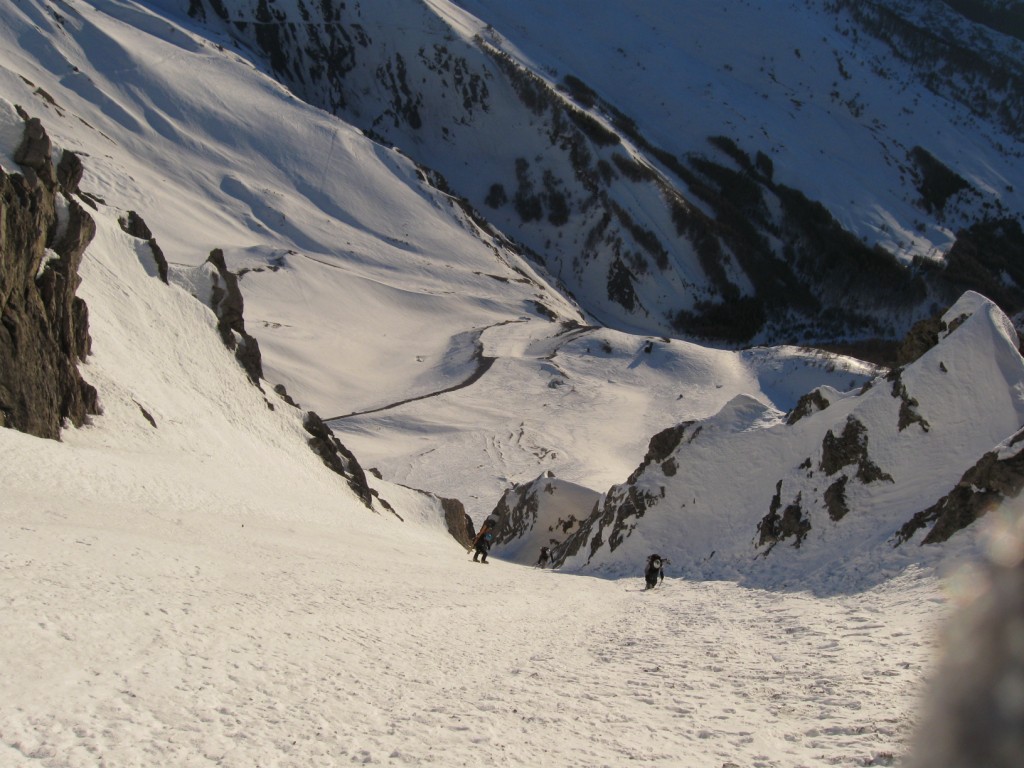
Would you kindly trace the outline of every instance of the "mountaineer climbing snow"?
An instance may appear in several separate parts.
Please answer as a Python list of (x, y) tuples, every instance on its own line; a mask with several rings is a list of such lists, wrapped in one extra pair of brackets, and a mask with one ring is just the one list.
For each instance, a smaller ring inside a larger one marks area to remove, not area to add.
[(473, 561), (488, 564), (487, 555), (494, 539), (494, 535), (498, 525), (498, 517), (491, 513), (481, 526), (480, 530), (474, 540), (472, 549), (474, 550)]
[(664, 577), (664, 565), (670, 562), (663, 558), (658, 554), (651, 554), (647, 559), (644, 573), (646, 585), (645, 589), (652, 589), (663, 581)]

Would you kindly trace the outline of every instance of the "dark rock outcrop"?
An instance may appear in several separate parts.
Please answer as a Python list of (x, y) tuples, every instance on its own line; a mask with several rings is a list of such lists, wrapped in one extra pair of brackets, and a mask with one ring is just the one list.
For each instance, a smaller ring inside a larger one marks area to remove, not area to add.
[(56, 171), (58, 185), (69, 195), (79, 192), (78, 188), (84, 173), (84, 165), (78, 155), (68, 150), (63, 150)]
[[(14, 155), (24, 174), (0, 173), (0, 424), (41, 437), (59, 439), (64, 420), (81, 427), (89, 415), (101, 413), (96, 390), (81, 378), (77, 363), (89, 354), (88, 311), (85, 302), (75, 294), (80, 283), (78, 272), (83, 253), (95, 234), (95, 223), (70, 193), (70, 189), (59, 186), (58, 176), (77, 186), (76, 174), (68, 170), (81, 164), (66, 151), (61, 174), (54, 173), (51, 157), (51, 142), (38, 118), (26, 119), (24, 139)], [(59, 197), (66, 199), (66, 205), (58, 202)]]
[(14, 160), (21, 168), (30, 186), (34, 187), (41, 182), (46, 188), (53, 190), (55, 183), (55, 176), (51, 158), (52, 148), (52, 143), (39, 118), (29, 118), (22, 113), (23, 117), (26, 121), (23, 138), (21, 143), (14, 153)]
[(128, 234), (139, 239), (145, 240), (149, 246), (155, 262), (160, 279), (166, 284), (168, 283), (168, 264), (162, 251), (151, 231), (141, 216), (134, 211), (129, 211), (126, 216), (119, 220), (122, 229)]
[(786, 418), (787, 425), (793, 425), (803, 418), (821, 410), (828, 408), (830, 404), (829, 400), (822, 395), (817, 389), (800, 397), (796, 405), (789, 413)]
[(364, 471), (353, 453), (347, 449), (315, 412), (308, 411), (302, 424), (311, 437), (308, 441), (309, 446), (322, 460), (327, 467), (345, 478), (349, 486), (366, 506), (372, 509), (372, 500), (375, 494), (369, 485)]
[(767, 555), (776, 544), (788, 538), (794, 538), (794, 547), (799, 548), (801, 544), (811, 529), (811, 524), (804, 514), (801, 504), (802, 498), (800, 494), (779, 515), (779, 510), (782, 505), (781, 497), (782, 493), (782, 481), (778, 481), (774, 495), (770, 504), (770, 511), (760, 522), (757, 527), (759, 535), (758, 546), (768, 545)]
[[(667, 466), (661, 468), (670, 476), (675, 474), (677, 467), (671, 456), (681, 443), (686, 431), (695, 422), (687, 421), (667, 428), (655, 434), (649, 442), (648, 449), (642, 462), (630, 476), (627, 482), (633, 483), (652, 463), (666, 462)], [(700, 426), (689, 437), (690, 442), (700, 433)]]
[(826, 489), (823, 496), (825, 505), (831, 520), (836, 521), (840, 520), (848, 514), (850, 510), (848, 504), (846, 493), (846, 489), (849, 479), (847, 476), (843, 475)]
[(237, 277), (227, 269), (222, 249), (214, 249), (209, 256), (207, 261), (217, 269), (211, 296), (213, 308), (218, 318), (218, 330), (226, 346), (235, 352), (236, 358), (248, 375), (253, 384), (260, 386), (259, 382), (263, 377), (261, 352), (257, 341), (245, 331), (243, 314), (244, 304)]
[(503, 526), (499, 527), (495, 542), (499, 545), (520, 538), (536, 524), (539, 508), (533, 482), (515, 485), (503, 494), (491, 515), (504, 522)]
[(925, 433), (931, 429), (929, 422), (918, 412), (919, 402), (909, 394), (898, 372), (893, 382), (892, 394), (901, 400), (898, 422), (898, 429), (902, 432), (912, 424), (918, 424)]
[(822, 455), (819, 468), (831, 476), (848, 466), (856, 466), (856, 478), (864, 483), (869, 483), (884, 480), (892, 482), (891, 476), (879, 468), (868, 456), (868, 433), (863, 423), (852, 416), (848, 420), (840, 436), (836, 437), (832, 430), (828, 431), (822, 443)]
[(472, 520), (466, 512), (463, 504), (457, 499), (438, 497), (445, 515), (446, 528), (455, 540), (468, 549), (471, 547), (476, 534)]
[(922, 320), (914, 324), (903, 340), (897, 352), (896, 363), (898, 367), (904, 367), (914, 362), (939, 343), (940, 334), (948, 330), (945, 322), (939, 317)]
[(282, 384), (276, 384), (273, 388), (274, 392), (286, 403), (292, 407), (299, 408), (299, 404), (288, 394), (286, 387)]
[(896, 537), (896, 544), (905, 542), (921, 529), (933, 523), (931, 530), (920, 543), (925, 544), (941, 543), (949, 539), (954, 533), (965, 528), (1007, 499), (1016, 498), (1024, 488), (1024, 429), (1008, 441), (1006, 451), (992, 450), (983, 455), (975, 465), (968, 470), (950, 492), (931, 506), (917, 513), (901, 528)]

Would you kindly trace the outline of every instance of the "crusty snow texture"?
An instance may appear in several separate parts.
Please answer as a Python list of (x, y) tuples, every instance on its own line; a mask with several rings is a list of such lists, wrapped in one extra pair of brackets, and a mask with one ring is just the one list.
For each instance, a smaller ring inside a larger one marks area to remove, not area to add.
[[(0, 431), (0, 766), (301, 766), (341, 764), (555, 766), (885, 765), (906, 751), (934, 656), (936, 630), (964, 588), (942, 575), (955, 559), (978, 552), (982, 534), (968, 530), (938, 559), (910, 559), (870, 589), (842, 579), (816, 591), (684, 578), (670, 568), (663, 586), (644, 593), (635, 551), (622, 556), (613, 579), (553, 572), (501, 561), (479, 566), (447, 535), (437, 503), (407, 485), (459, 498), (479, 522), (511, 483), (530, 481), (546, 470), (582, 487), (604, 491), (635, 469), (652, 434), (679, 421), (711, 418), (741, 394), (783, 413), (813, 386), (851, 392), (875, 375), (870, 366), (788, 348), (735, 353), (574, 325), (583, 318), (528, 262), (490, 243), (398, 153), (371, 143), (353, 128), (303, 105), (224, 41), (204, 39), (187, 19), (132, 0), (0, 3), (0, 165), (9, 173), (21, 126), (13, 104), (41, 117), (56, 147), (78, 151), (87, 166), (82, 188), (98, 198), (96, 238), (85, 255), (79, 293), (89, 305), (93, 350), (81, 373), (99, 392), (104, 414), (56, 442)], [(215, 246), (242, 277), (247, 329), (260, 340), (267, 381), (253, 387), (217, 335), (202, 264)], [(386, 479), (370, 481), (403, 521), (377, 503), (369, 510), (307, 449), (301, 414), (272, 392), (276, 382), (305, 407), (332, 421), (347, 446)], [(142, 213), (171, 264), (171, 285), (158, 281), (147, 249), (116, 225), (128, 209)], [(538, 300), (559, 316), (555, 324), (534, 309)], [(722, 470), (722, 480), (743, 484), (742, 472)]]

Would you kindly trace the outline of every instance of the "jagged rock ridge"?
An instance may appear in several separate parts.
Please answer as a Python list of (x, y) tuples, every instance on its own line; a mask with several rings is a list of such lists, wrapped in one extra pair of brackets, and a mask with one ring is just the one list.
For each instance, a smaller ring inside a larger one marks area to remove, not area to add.
[(580, 524), (596, 505), (599, 494), (581, 486), (556, 478), (550, 473), (546, 473), (532, 482), (514, 485), (499, 500), (492, 513), (499, 521), (498, 531), (494, 544), (494, 553), (499, 557), (524, 564), (535, 564), (541, 547), (555, 548), (577, 531)]

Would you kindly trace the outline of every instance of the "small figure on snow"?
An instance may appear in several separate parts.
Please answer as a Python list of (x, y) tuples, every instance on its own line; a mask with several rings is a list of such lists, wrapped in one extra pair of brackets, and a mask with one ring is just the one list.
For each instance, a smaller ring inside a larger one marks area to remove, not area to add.
[(545, 546), (540, 549), (540, 555), (535, 567), (545, 568), (550, 561), (550, 551), (549, 547)]
[(473, 543), (474, 552), (473, 561), (477, 562), (488, 563), (487, 554), (494, 539), (494, 532), (497, 528), (498, 524), (498, 519), (496, 515), (490, 514), (483, 524)]
[(646, 585), (645, 589), (652, 589), (663, 581), (664, 577), (664, 565), (668, 564), (671, 562), (657, 554), (651, 554), (647, 559), (644, 573), (645, 577)]
[(487, 564), (487, 555), (493, 540), (493, 534), (487, 529), (482, 529), (478, 535), (474, 543), (474, 552), (473, 561)]

